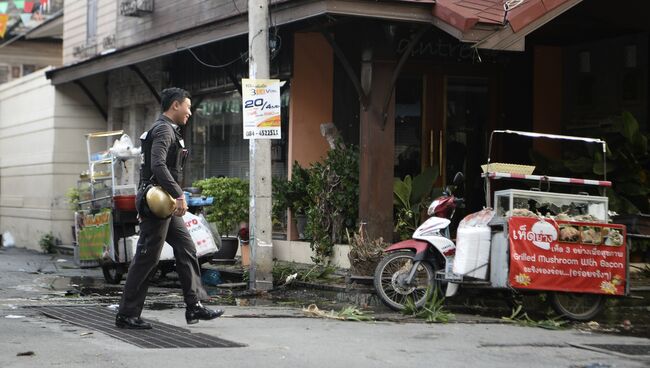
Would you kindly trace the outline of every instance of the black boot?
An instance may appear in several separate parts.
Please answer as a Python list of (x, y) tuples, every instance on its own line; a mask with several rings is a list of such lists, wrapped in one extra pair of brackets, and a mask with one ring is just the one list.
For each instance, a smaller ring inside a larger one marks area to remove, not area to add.
[(213, 310), (203, 307), (200, 302), (188, 307), (187, 306), (185, 315), (187, 324), (193, 324), (198, 323), (199, 320), (211, 320), (217, 318), (222, 315), (224, 311), (220, 309)]
[(146, 322), (139, 317), (131, 317), (120, 314), (116, 315), (115, 323), (116, 327), (120, 328), (131, 329), (150, 329), (152, 328), (151, 324)]

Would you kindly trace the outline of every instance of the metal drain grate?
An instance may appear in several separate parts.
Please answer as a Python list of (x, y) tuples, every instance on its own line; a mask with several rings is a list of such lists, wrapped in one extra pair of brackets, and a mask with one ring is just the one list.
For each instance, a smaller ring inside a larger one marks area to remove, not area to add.
[(579, 346), (581, 347), (602, 352), (612, 352), (632, 356), (650, 356), (650, 344), (584, 344)]
[(99, 306), (66, 306), (64, 307), (38, 307), (37, 309), (46, 316), (57, 319), (86, 328), (98, 331), (115, 338), (142, 348), (158, 349), (179, 348), (222, 348), (243, 347), (247, 345), (237, 343), (201, 333), (193, 333), (189, 330), (159, 322), (149, 321), (154, 329), (148, 330), (134, 330), (122, 329), (115, 327), (115, 312)]

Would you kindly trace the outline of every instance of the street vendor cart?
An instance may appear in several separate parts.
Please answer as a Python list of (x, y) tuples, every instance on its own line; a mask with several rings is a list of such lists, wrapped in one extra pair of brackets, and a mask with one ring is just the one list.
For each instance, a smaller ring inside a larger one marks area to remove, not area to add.
[[(603, 189), (612, 185), (604, 176), (602, 180), (594, 180), (534, 175), (534, 166), (492, 163), (490, 157), (494, 135), (516, 135), (535, 138), (556, 139), (602, 145), (603, 154), (607, 148), (605, 142), (597, 139), (504, 130), (492, 132), (487, 164), (483, 166), (486, 192), (486, 208), (465, 217), (458, 226), (455, 239), (451, 239), (449, 227), (456, 208), (465, 201), (454, 196), (452, 188), (448, 187), (441, 196), (433, 201), (428, 212), (431, 217), (416, 229), (411, 239), (394, 244), (385, 250), (386, 255), (375, 270), (375, 286), (381, 299), (393, 309), (403, 309), (408, 298), (412, 299), (417, 307), (425, 304), (431, 289), (446, 285), (446, 296), (454, 296), (461, 286), (487, 288), (518, 293), (546, 293), (553, 308), (560, 314), (573, 320), (589, 320), (599, 313), (606, 298), (629, 295), (626, 226), (610, 223), (608, 201)], [(590, 195), (585, 192), (571, 193), (551, 191), (553, 184), (581, 185), (599, 189), (599, 193)], [(493, 191), (495, 181), (512, 181), (533, 183), (526, 189), (509, 188)], [(458, 186), (463, 174), (458, 173), (453, 183)]]
[[(139, 148), (135, 148), (121, 129), (117, 131), (99, 132), (87, 134), (86, 139), (88, 158), (88, 170), (81, 174), (78, 185), (80, 199), (79, 209), (75, 214), (76, 247), (75, 258), (81, 267), (94, 267), (101, 266), (106, 280), (111, 283), (119, 283), (126, 270), (126, 266), (133, 256), (126, 241), (137, 232), (137, 213), (135, 207), (136, 177), (135, 172), (139, 159)], [(101, 141), (120, 136), (111, 149), (93, 152)]]
[[(140, 162), (140, 148), (135, 148), (129, 137), (120, 130), (115, 131), (91, 133), (86, 135), (89, 169), (81, 175), (78, 185), (80, 196), (79, 209), (75, 214), (75, 229), (76, 237), (75, 260), (82, 267), (94, 267), (101, 266), (106, 283), (119, 284), (135, 254), (138, 241), (138, 223), (135, 201), (137, 187), (136, 180), (136, 170)], [(211, 226), (202, 214), (203, 207), (213, 204), (213, 198), (195, 195), (185, 192), (189, 210), (182, 218), (194, 243), (197, 256), (202, 263), (210, 260), (212, 255), (217, 252), (220, 238), (216, 229)], [(159, 260), (158, 269), (163, 276), (174, 268), (175, 259), (172, 247), (165, 242)], [(109, 150), (93, 152), (97, 145), (92, 141), (120, 136)]]

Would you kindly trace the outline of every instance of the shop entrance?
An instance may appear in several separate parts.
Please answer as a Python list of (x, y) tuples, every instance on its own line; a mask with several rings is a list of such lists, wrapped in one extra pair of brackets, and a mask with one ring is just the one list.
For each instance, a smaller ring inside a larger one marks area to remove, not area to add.
[(451, 182), (456, 172), (463, 172), (466, 178), (463, 189), (460, 193), (465, 197), (467, 205), (469, 211), (479, 210), (483, 205), (483, 183), (480, 166), (486, 162), (488, 131), (490, 124), (490, 99), (489, 78), (479, 77), (448, 76), (445, 79), (445, 98), (442, 136), (445, 185)]
[(494, 73), (487, 71), (461, 71), (438, 68), (412, 67), (398, 80), (395, 93), (395, 139), (394, 176), (402, 178), (407, 174), (413, 176), (428, 167), (438, 168), (439, 176), (436, 186), (443, 187), (451, 182), (456, 172), (462, 171), (466, 177), (464, 188), (460, 188), (459, 194), (466, 198), (468, 211), (480, 210), (484, 204), (483, 184), (480, 165), (486, 162), (487, 141), (491, 130), (495, 127), (496, 106)]

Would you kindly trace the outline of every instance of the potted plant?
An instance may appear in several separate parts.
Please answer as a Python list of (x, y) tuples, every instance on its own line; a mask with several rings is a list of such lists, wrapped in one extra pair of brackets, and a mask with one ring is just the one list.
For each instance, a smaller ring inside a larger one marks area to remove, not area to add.
[(236, 235), (240, 224), (248, 221), (249, 211), (249, 182), (238, 178), (229, 178), (222, 177), (218, 178), (209, 178), (197, 181), (192, 185), (201, 189), (202, 195), (214, 197), (214, 204), (206, 208), (208, 222), (215, 223), (222, 237), (222, 247), (214, 256), (214, 258), (221, 259), (233, 259), (237, 251), (239, 241)]

